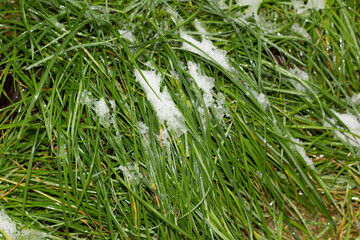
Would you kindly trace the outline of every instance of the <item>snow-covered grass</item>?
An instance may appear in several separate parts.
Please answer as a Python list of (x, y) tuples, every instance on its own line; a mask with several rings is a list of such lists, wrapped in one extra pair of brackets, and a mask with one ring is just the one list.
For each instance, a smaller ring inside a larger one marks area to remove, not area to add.
[(7, 211), (0, 210), (0, 229), (3, 235), (16, 239), (33, 231), (46, 232), (49, 239), (355, 239), (360, 234), (357, 226), (360, 189), (359, 178), (360, 51), (358, 5), (356, 1), (289, 1), (231, 0), (179, 1), (73, 1), (2, 2), (0, 6), (0, 65), (0, 93), (7, 87), (6, 79), (12, 79), (22, 87), (22, 100), (0, 110), (0, 205)]

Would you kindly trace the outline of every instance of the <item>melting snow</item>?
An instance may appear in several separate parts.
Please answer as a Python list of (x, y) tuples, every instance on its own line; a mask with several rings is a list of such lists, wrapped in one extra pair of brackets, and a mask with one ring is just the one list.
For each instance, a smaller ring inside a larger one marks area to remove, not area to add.
[(44, 239), (47, 235), (45, 233), (33, 230), (22, 229), (21, 227), (18, 228), (16, 224), (6, 213), (1, 207), (0, 210), (0, 231), (6, 238), (7, 239), (15, 239), (13, 240), (20, 239)]
[(122, 37), (123, 37), (131, 42), (135, 42), (135, 38), (131, 31), (127, 30), (118, 30), (118, 31)]
[(293, 0), (293, 4), (295, 11), (296, 9), (297, 14), (300, 14), (304, 12), (309, 9), (314, 9), (318, 11), (318, 10), (326, 8), (325, 7), (325, 0), (309, 0), (306, 5), (304, 4), (303, 0)]
[(313, 162), (307, 155), (304, 148), (302, 146), (302, 142), (298, 139), (292, 139), (294, 143), (295, 142), (296, 143), (295, 146), (296, 149), (301, 156), (309, 167), (312, 169), (316, 168), (315, 167)]
[(143, 88), (146, 94), (148, 100), (150, 101), (158, 115), (160, 122), (163, 123), (166, 121), (169, 126), (180, 134), (186, 133), (186, 129), (184, 125), (185, 120), (180, 112), (175, 105), (166, 87), (164, 88), (163, 92), (160, 92), (160, 86), (162, 78), (159, 74), (152, 70), (148, 71), (143, 70), (142, 72), (148, 82), (148, 84), (137, 69), (134, 73), (136, 78), (136, 79), (140, 84)]
[(309, 41), (313, 40), (312, 39), (311, 37), (305, 28), (301, 27), (300, 26), (298, 23), (294, 23), (292, 26), (292, 30), (297, 33), (301, 35), (307, 39)]
[[(104, 98), (103, 97), (98, 101), (94, 100), (91, 93), (89, 91), (85, 90), (82, 93), (81, 102), (93, 110), (99, 117), (100, 123), (105, 127), (110, 127), (111, 123), (112, 124), (116, 127), (116, 123), (114, 117), (114, 116), (115, 115), (111, 116), (110, 111), (108, 107)], [(115, 101), (110, 101), (110, 104), (113, 110), (115, 110)]]
[[(304, 71), (300, 69), (295, 66), (295, 68), (291, 69), (290, 70), (291, 73), (297, 77), (305, 81), (309, 80), (309, 78), (308, 74)], [(297, 80), (291, 79), (291, 82), (296, 89), (302, 92), (306, 92), (306, 88), (299, 82)]]
[[(350, 132), (351, 132), (357, 135), (360, 135), (360, 122), (357, 116), (354, 115), (350, 113), (346, 113), (342, 114), (332, 110), (333, 113), (346, 125)], [(334, 132), (336, 136), (345, 142), (349, 142), (352, 146), (360, 148), (360, 139), (356, 137), (349, 133), (346, 133), (336, 130)], [(330, 122), (335, 125), (336, 121), (335, 119), (330, 119)], [(325, 126), (330, 126), (329, 124), (325, 124)]]
[(245, 15), (245, 18), (250, 17), (257, 13), (257, 11), (262, 1), (263, 0), (238, 0), (236, 1), (239, 6), (244, 6), (248, 5), (249, 7)]
[(204, 29), (198, 21), (195, 21), (195, 24), (198, 30), (201, 34), (202, 36), (202, 40), (201, 42), (195, 39), (182, 30), (180, 32), (182, 38), (191, 43), (184, 42), (182, 48), (183, 49), (187, 51), (189, 51), (199, 55), (207, 59), (217, 62), (218, 64), (223, 66), (226, 70), (230, 71), (234, 71), (234, 68), (230, 65), (228, 60), (226, 56), (226, 50), (218, 49), (210, 40), (206, 39), (205, 35), (207, 34), (206, 30)]

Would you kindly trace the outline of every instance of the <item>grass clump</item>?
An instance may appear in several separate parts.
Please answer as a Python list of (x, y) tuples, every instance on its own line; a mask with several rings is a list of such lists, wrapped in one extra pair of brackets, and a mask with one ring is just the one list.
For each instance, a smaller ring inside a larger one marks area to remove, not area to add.
[[(296, 7), (299, 1), (258, 1), (258, 5), (249, 7), (241, 1), (59, 1), (20, 1), (0, 6), (0, 36), (1, 94), (10, 103), (0, 109), (0, 204), (13, 221), (27, 228), (46, 233), (45, 238), (58, 239), (294, 239), (354, 238), (359, 235), (359, 136), (353, 131), (360, 123), (355, 117), (350, 126), (339, 114), (360, 115), (356, 96), (359, 92), (359, 5), (354, 1), (326, 1), (324, 7), (311, 7), (309, 3), (299, 11)], [(18, 98), (12, 98), (4, 86), (15, 88)], [(10, 234), (0, 227), (4, 238)]]

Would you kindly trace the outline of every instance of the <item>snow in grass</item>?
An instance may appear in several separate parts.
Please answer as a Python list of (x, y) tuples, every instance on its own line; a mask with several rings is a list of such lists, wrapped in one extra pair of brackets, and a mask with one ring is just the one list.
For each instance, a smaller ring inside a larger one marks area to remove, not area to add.
[(351, 97), (352, 104), (353, 103), (356, 105), (360, 104), (360, 93), (356, 94)]
[[(168, 126), (177, 132), (177, 133), (182, 134), (186, 132), (185, 121), (182, 115), (175, 105), (166, 87), (164, 89), (161, 93), (160, 88), (162, 78), (161, 78), (160, 74), (152, 70), (147, 71), (143, 70), (142, 72), (145, 77), (144, 79), (140, 72), (136, 69), (134, 73), (137, 81), (138, 81), (144, 90), (146, 94), (147, 98), (153, 106), (158, 116), (161, 123), (167, 122)], [(148, 83), (144, 80), (146, 79), (148, 82)]]
[(142, 142), (146, 150), (148, 150), (150, 146), (150, 142), (149, 129), (143, 122), (138, 122), (137, 127), (137, 128), (139, 132), (142, 137)]
[(269, 102), (265, 94), (261, 93), (258, 92), (252, 89), (250, 89), (250, 91), (255, 98), (261, 106), (265, 109), (268, 107), (269, 103)]
[(229, 117), (230, 115), (230, 114), (226, 106), (226, 100), (225, 96), (221, 93), (217, 93), (217, 97), (216, 104), (214, 107), (214, 114), (217, 119), (223, 119), (224, 115), (225, 116)]
[(134, 43), (136, 40), (136, 39), (130, 30), (118, 30), (118, 31), (122, 37)]
[(262, 1), (263, 0), (236, 0), (237, 4), (237, 5), (242, 6), (249, 6), (247, 11), (244, 16), (245, 18), (250, 17), (257, 13), (257, 11)]
[(300, 26), (299, 23), (294, 23), (291, 28), (292, 28), (293, 31), (298, 34), (303, 36), (304, 37), (309, 41), (313, 40), (312, 39), (310, 35), (309, 34), (306, 29)]
[(229, 61), (226, 56), (226, 50), (218, 49), (211, 41), (206, 38), (207, 33), (206, 31), (201, 25), (198, 21), (195, 21), (195, 24), (198, 30), (201, 34), (202, 36), (202, 40), (200, 41), (197, 40), (192, 37), (182, 30), (180, 32), (182, 38), (188, 42), (183, 42), (182, 50), (183, 49), (192, 52), (212, 61), (214, 61), (225, 68), (226, 70), (230, 71), (234, 71), (234, 68), (230, 65)]
[(311, 169), (315, 169), (314, 163), (313, 162), (307, 155), (304, 148), (302, 146), (302, 142), (298, 139), (294, 139), (293, 137), (292, 141), (296, 144), (294, 144), (295, 148), (304, 160), (306, 163)]
[[(360, 122), (357, 116), (354, 115), (350, 113), (346, 113), (342, 114), (337, 112), (333, 109), (332, 111), (339, 119), (349, 130), (352, 134), (360, 135)], [(349, 133), (342, 132), (337, 130), (333, 131), (337, 137), (343, 141), (346, 142), (350, 143), (351, 145), (355, 147), (360, 148), (360, 139), (356, 137)], [(334, 119), (330, 119), (330, 122), (334, 125), (336, 125), (336, 120)], [(325, 126), (330, 127), (330, 124), (326, 123)], [(336, 126), (337, 128), (341, 128), (342, 127)], [(343, 129), (346, 130), (348, 129)]]
[(318, 10), (326, 8), (325, 7), (325, 0), (308, 0), (307, 4), (305, 5), (303, 0), (292, 0), (295, 11), (296, 9), (297, 14), (300, 14), (310, 9), (314, 9), (318, 11)]
[(203, 97), (206, 107), (210, 107), (214, 102), (213, 95), (212, 97), (214, 84), (214, 79), (205, 75), (202, 74), (201, 71), (200, 65), (189, 61), (188, 63), (188, 67), (189, 73), (193, 78), (195, 81), (198, 87), (203, 90)]
[(47, 234), (37, 231), (28, 229), (24, 229), (21, 227), (16, 225), (16, 224), (6, 213), (4, 209), (0, 208), (0, 231), (5, 237), (7, 239), (22, 240), (20, 239), (27, 240), (36, 240), (43, 239), (47, 237)]
[[(115, 116), (114, 114), (112, 115), (110, 114), (110, 110), (107, 105), (105, 100), (103, 97), (99, 100), (97, 101), (93, 98), (91, 93), (89, 91), (85, 90), (82, 93), (81, 102), (91, 109), (98, 115), (101, 125), (107, 128), (111, 126), (112, 123), (116, 128)], [(115, 110), (115, 102), (110, 100), (110, 104), (113, 110)]]
[(216, 4), (220, 9), (226, 9), (230, 7), (225, 3), (225, 0), (212, 0), (212, 2)]
[(123, 174), (125, 178), (130, 184), (134, 184), (136, 185), (140, 184), (143, 179), (143, 175), (139, 172), (139, 167), (130, 163), (128, 163), (124, 166), (120, 165), (118, 168)]
[[(291, 73), (297, 77), (305, 81), (308, 81), (309, 79), (309, 78), (308, 74), (304, 71), (295, 66), (294, 68), (290, 69), (290, 73)], [(306, 92), (306, 88), (298, 81), (293, 79), (290, 79), (291, 82), (294, 87), (298, 90), (302, 92)]]

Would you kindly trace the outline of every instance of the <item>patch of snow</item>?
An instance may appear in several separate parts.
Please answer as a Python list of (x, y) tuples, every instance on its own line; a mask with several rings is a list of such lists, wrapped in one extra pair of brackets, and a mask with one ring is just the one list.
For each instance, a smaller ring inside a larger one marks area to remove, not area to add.
[(175, 105), (166, 87), (164, 88), (163, 92), (160, 92), (160, 87), (162, 78), (159, 74), (152, 70), (147, 71), (142, 69), (142, 72), (145, 77), (147, 81), (147, 83), (139, 71), (136, 69), (134, 73), (137, 81), (138, 81), (144, 90), (146, 94), (147, 98), (153, 106), (158, 116), (161, 123), (167, 122), (168, 126), (180, 134), (186, 133), (186, 129), (184, 125), (185, 121), (182, 115)]
[(325, 7), (325, 0), (308, 0), (307, 4), (305, 5), (303, 1), (304, 0), (293, 0), (293, 4), (295, 11), (296, 9), (297, 14), (300, 14), (310, 9), (314, 9), (318, 11), (318, 10), (326, 8)]
[(189, 60), (188, 65), (189, 73), (194, 79), (199, 88), (203, 90), (204, 94), (203, 97), (206, 107), (210, 107), (214, 102), (213, 95), (212, 97), (214, 84), (214, 79), (205, 75), (202, 74), (201, 71), (200, 65), (197, 64), (190, 61)]
[(210, 40), (206, 39), (205, 34), (206, 36), (206, 31), (201, 25), (199, 22), (195, 22), (195, 24), (198, 29), (203, 37), (201, 42), (195, 39), (182, 30), (180, 32), (182, 38), (188, 42), (183, 42), (182, 50), (183, 49), (192, 52), (212, 61), (214, 61), (220, 65), (222, 65), (226, 70), (230, 71), (234, 71), (234, 69), (229, 63), (229, 61), (226, 56), (226, 50), (218, 49)]
[[(107, 128), (112, 124), (116, 126), (115, 118), (115, 114), (114, 113), (111, 117), (110, 111), (108, 107), (104, 98), (103, 97), (98, 101), (95, 100), (90, 92), (86, 90), (85, 89), (82, 93), (81, 102), (91, 109), (98, 115), (101, 125)], [(115, 103), (114, 101), (110, 101), (110, 105), (111, 105), (113, 110), (115, 111)]]
[(47, 237), (47, 234), (37, 231), (28, 229), (24, 229), (20, 226), (18, 227), (14, 221), (7, 215), (4, 209), (0, 208), (0, 232), (4, 235), (6, 239), (15, 239), (13, 240), (22, 239), (43, 239)]
[[(337, 112), (333, 109), (332, 111), (339, 119), (349, 130), (352, 134), (360, 135), (360, 122), (357, 116), (354, 115), (350, 113), (346, 113), (342, 114)], [(351, 145), (355, 147), (360, 148), (360, 139), (356, 137), (349, 133), (342, 132), (337, 130), (334, 131), (334, 132), (336, 136), (342, 140), (342, 141), (350, 143)], [(330, 119), (330, 122), (335, 125), (336, 121), (335, 119)], [(325, 126), (330, 127), (330, 124), (326, 123)]]
[(130, 184), (134, 183), (133, 184), (137, 185), (142, 181), (143, 177), (141, 173), (139, 171), (138, 167), (135, 167), (137, 166), (130, 164), (132, 163), (128, 163), (124, 166), (121, 165), (117, 168), (120, 170), (121, 170), (124, 176), (129, 182)]
[(351, 97), (352, 104), (353, 103), (357, 105), (360, 104), (360, 93), (356, 94)]
[(216, 105), (214, 107), (215, 112), (214, 114), (216, 118), (221, 119), (225, 116), (229, 117), (230, 115), (230, 114), (226, 106), (226, 101), (225, 96), (221, 93), (217, 93), (217, 98)]
[(216, 4), (221, 9), (226, 9), (230, 7), (225, 3), (225, 0), (212, 0), (212, 2)]
[(304, 37), (309, 41), (313, 40), (312, 39), (311, 37), (305, 28), (301, 27), (300, 27), (299, 23), (294, 23), (292, 26), (292, 30), (298, 34), (303, 36)]
[(118, 30), (118, 31), (122, 37), (123, 37), (131, 42), (135, 42), (136, 39), (135, 38), (131, 31), (127, 30)]
[[(295, 68), (290, 69), (290, 73), (291, 73), (297, 77), (305, 81), (308, 81), (309, 79), (309, 78), (308, 74), (304, 71), (295, 66)], [(292, 79), (290, 79), (291, 82), (294, 87), (298, 90), (302, 92), (306, 92), (306, 88), (301, 83), (296, 80)]]
[(269, 102), (265, 94), (257, 92), (257, 91), (250, 89), (250, 91), (255, 98), (262, 107), (266, 110), (266, 109), (269, 104)]
[(311, 169), (315, 169), (314, 163), (313, 162), (307, 155), (304, 148), (302, 146), (302, 142), (298, 139), (294, 139), (293, 137), (292, 141), (296, 144), (294, 144), (295, 148), (304, 160), (306, 163)]
[(158, 137), (159, 143), (160, 141), (161, 146), (166, 146), (169, 150), (170, 146), (169, 137), (170, 137), (169, 133), (166, 127), (165, 127), (161, 130), (161, 134)]
[(263, 0), (236, 0), (237, 4), (237, 5), (242, 6), (246, 6), (248, 5), (249, 7), (244, 17), (247, 18), (252, 16), (257, 13), (257, 11), (262, 1)]

